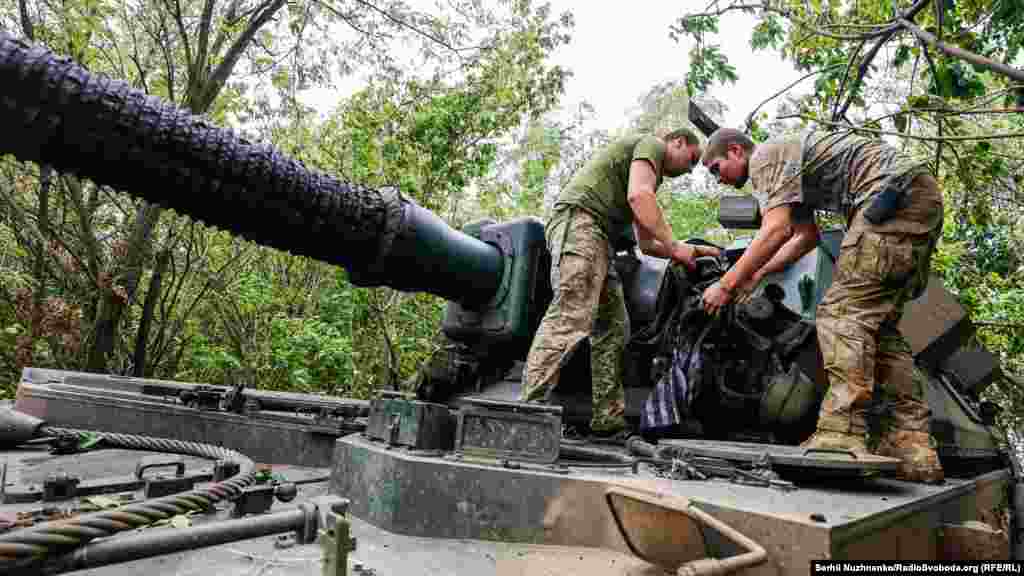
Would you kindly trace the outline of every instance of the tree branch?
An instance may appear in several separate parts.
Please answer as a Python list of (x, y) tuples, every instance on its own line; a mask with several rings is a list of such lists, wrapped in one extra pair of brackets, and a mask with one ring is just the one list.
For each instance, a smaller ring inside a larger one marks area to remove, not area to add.
[(976, 326), (987, 327), (992, 327), (1016, 329), (1024, 329), (1024, 324), (1008, 322), (990, 321), (978, 321), (976, 320), (971, 322)]
[(861, 127), (852, 127), (846, 124), (821, 120), (804, 114), (794, 114), (777, 117), (780, 119), (797, 118), (827, 126), (842, 128), (856, 132), (860, 132), (869, 133), (877, 135), (885, 135), (896, 136), (902, 138), (910, 138), (915, 140), (933, 142), (941, 141), (945, 142), (958, 141), (971, 141), (994, 140), (1024, 137), (1024, 132), (1015, 132), (996, 134), (955, 137), (943, 137), (943, 138), (923, 136), (913, 136), (897, 132), (873, 129)]
[(175, 61), (169, 50), (170, 38), (170, 34), (167, 29), (164, 13), (160, 13), (160, 38), (154, 38), (154, 40), (161, 48), (164, 58), (167, 75), (168, 100), (173, 103), (177, 103), (175, 96), (176, 68)]
[[(939, 80), (934, 61), (931, 57), (928, 47), (920, 38), (915, 38), (928, 65), (934, 82), (937, 84)], [(937, 175), (941, 159), (942, 140), (939, 140), (936, 147), (936, 173)], [(937, 123), (937, 134), (939, 138), (943, 138), (943, 125), (940, 119)]]
[(380, 8), (373, 4), (364, 0), (355, 0), (359, 4), (365, 6), (378, 13), (399, 26), (407, 28), (428, 39), (440, 45), (457, 54), (468, 48), (455, 48), (442, 39), (419, 28), (401, 19), (394, 16), (389, 12)]
[(1009, 66), (992, 60), (966, 50), (940, 42), (935, 36), (920, 28), (905, 18), (901, 18), (900, 23), (916, 37), (946, 54), (999, 73), (1009, 77), (1019, 82), (1024, 82), (1024, 71)]
[(246, 29), (235, 41), (228, 50), (223, 59), (206, 82), (199, 102), (194, 104), (202, 106), (193, 111), (197, 113), (205, 112), (226, 82), (242, 54), (258, 31), (285, 5), (286, 0), (271, 0), (265, 4), (264, 10), (252, 19)]
[(211, 54), (219, 54), (223, 46), (227, 39), (229, 27), (234, 24), (239, 17), (237, 13), (240, 0), (233, 0), (229, 6), (224, 18), (224, 23), (221, 27), (214, 41), (213, 46), (210, 51)]
[[(865, 56), (859, 67), (857, 76), (851, 85), (850, 91), (850, 95), (837, 113), (833, 115), (833, 120), (844, 117), (852, 102), (854, 93), (855, 93), (867, 72), (872, 62), (883, 45), (891, 39), (899, 30), (901, 26), (894, 26), (889, 28), (886, 32), (880, 35), (873, 46)], [(913, 18), (926, 6), (930, 0), (918, 0), (917, 2), (900, 15), (896, 20), (901, 23)]]
[(215, 0), (205, 0), (203, 10), (200, 21), (200, 26), (195, 65), (195, 76), (198, 78), (205, 78), (207, 73), (208, 63), (210, 61), (209, 42), (210, 30), (212, 19)]
[[(835, 93), (840, 96), (845, 92), (847, 82), (850, 77), (850, 73), (857, 58), (863, 49), (867, 41), (862, 41), (858, 46), (855, 52), (846, 65), (846, 69), (838, 90)], [(837, 122), (843, 119), (838, 113), (839, 108), (841, 101), (841, 98), (836, 100), (833, 106), (833, 113), (832, 120)]]
[(188, 66), (192, 66), (192, 54), (187, 32), (184, 23), (181, 11), (181, 6), (179, 0), (173, 0), (174, 6), (170, 4), (172, 0), (165, 0), (168, 10), (173, 14), (183, 46), (185, 53), (185, 59)]
[(23, 32), (29, 41), (35, 41), (34, 28), (27, 6), (27, 0), (19, 0), (19, 5), (20, 19)]
[(792, 82), (766, 99), (761, 102), (750, 112), (745, 121), (746, 129), (749, 132), (754, 117), (760, 108), (772, 100), (780, 96), (799, 83), (808, 78), (815, 75), (844, 66), (846, 64), (836, 64), (809, 73)]
[(900, 28), (900, 24), (896, 23), (891, 23), (884, 26), (876, 26), (872, 31), (857, 35), (837, 34), (794, 17), (792, 11), (771, 6), (766, 3), (756, 4), (734, 4), (715, 10), (710, 10), (700, 13), (688, 14), (679, 20), (700, 17), (718, 17), (732, 11), (741, 10), (745, 11), (752, 10), (761, 10), (779, 15), (789, 20), (802, 28), (810, 30), (812, 35), (818, 35), (838, 40), (849, 41), (865, 41), (885, 35)]
[(69, 191), (78, 215), (80, 230), (80, 237), (86, 250), (86, 258), (87, 268), (95, 283), (98, 278), (100, 257), (98, 245), (90, 216), (83, 198), (81, 181), (71, 176), (62, 174), (61, 179)]

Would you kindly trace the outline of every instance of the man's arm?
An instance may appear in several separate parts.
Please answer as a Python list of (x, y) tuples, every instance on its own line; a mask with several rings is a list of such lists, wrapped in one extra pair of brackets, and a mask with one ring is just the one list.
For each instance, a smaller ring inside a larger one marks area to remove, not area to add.
[(710, 246), (692, 245), (673, 240), (673, 232), (665, 220), (655, 196), (657, 179), (652, 164), (647, 160), (633, 160), (631, 165), (627, 198), (634, 216), (634, 228), (639, 246), (642, 252), (655, 257), (668, 258), (684, 263), (688, 268), (693, 269), (695, 265), (695, 258), (703, 256), (718, 256), (719, 250)]
[(656, 200), (656, 188), (657, 178), (652, 164), (647, 160), (633, 160), (630, 166), (627, 200), (633, 213), (638, 244), (643, 252), (650, 255), (666, 258), (670, 257), (673, 241), (673, 235)]
[(816, 247), (819, 234), (819, 229), (814, 221), (793, 224), (793, 235), (764, 266), (757, 270), (749, 283), (756, 284), (764, 277), (773, 273), (782, 271), (805, 255)]
[(765, 215), (759, 232), (737, 263), (727, 272), (723, 275), (719, 282), (728, 293), (734, 293), (738, 287), (746, 285), (753, 277), (755, 273), (776, 257), (782, 247), (794, 236), (795, 230), (792, 215), (792, 205), (785, 204), (769, 210)]
[(638, 246), (644, 254), (661, 258), (671, 258), (671, 247), (663, 244), (651, 236), (634, 221), (634, 229)]

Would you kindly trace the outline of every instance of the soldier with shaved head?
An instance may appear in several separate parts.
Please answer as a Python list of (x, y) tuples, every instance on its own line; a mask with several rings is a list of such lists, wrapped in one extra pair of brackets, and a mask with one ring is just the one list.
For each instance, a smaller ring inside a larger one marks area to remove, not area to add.
[[(782, 270), (817, 246), (819, 235), (814, 212), (821, 210), (838, 213), (845, 219), (846, 229), (834, 270), (833, 281), (818, 308), (816, 318), (819, 343), (830, 385), (821, 408), (816, 432), (802, 446), (867, 453), (870, 445), (877, 454), (901, 459), (898, 477), (912, 481), (938, 484), (945, 477), (930, 435), (930, 410), (924, 399), (921, 380), (915, 379), (910, 347), (897, 328), (906, 302), (921, 295), (928, 280), (931, 258), (941, 231), (944, 203), (937, 183), (924, 162), (918, 162), (881, 141), (854, 135), (849, 131), (833, 132), (809, 131), (800, 137), (777, 139), (756, 145), (741, 131), (722, 128), (710, 136), (701, 162), (722, 183), (741, 188), (749, 178), (762, 215), (761, 229), (736, 265), (702, 295), (706, 312), (713, 313), (739, 294), (749, 292), (767, 275)], [(868, 409), (875, 397), (886, 411), (878, 435), (868, 439)]]

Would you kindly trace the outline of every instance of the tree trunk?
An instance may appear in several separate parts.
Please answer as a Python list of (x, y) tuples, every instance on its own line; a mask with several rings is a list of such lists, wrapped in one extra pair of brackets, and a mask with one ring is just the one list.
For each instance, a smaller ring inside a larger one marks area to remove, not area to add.
[(153, 319), (155, 308), (161, 292), (163, 277), (169, 261), (170, 247), (166, 247), (161, 252), (157, 260), (146, 295), (139, 327), (137, 332), (134, 352), (133, 369), (133, 376), (140, 377), (150, 377), (152, 371), (146, 368), (147, 342)]
[[(120, 266), (117, 273), (111, 275), (110, 284), (102, 289), (93, 332), (94, 336), (87, 363), (87, 370), (94, 372), (105, 372), (110, 357), (113, 353), (122, 317), (140, 281), (143, 263), (149, 250), (152, 233), (162, 210), (159, 205), (141, 204), (137, 211), (135, 223)], [(118, 292), (119, 287), (124, 289)]]
[(48, 213), (52, 168), (48, 165), (41, 165), (40, 170), (40, 182), (38, 194), (38, 208), (37, 217), (38, 237), (36, 247), (36, 257), (34, 273), (36, 284), (35, 292), (33, 296), (32, 325), (30, 331), (33, 343), (41, 334), (42, 303), (45, 298), (46, 286), (46, 254), (49, 236), (49, 224)]

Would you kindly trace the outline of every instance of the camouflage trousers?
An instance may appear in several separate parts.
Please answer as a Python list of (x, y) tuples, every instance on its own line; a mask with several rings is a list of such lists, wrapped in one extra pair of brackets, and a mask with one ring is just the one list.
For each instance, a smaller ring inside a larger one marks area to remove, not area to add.
[(594, 431), (614, 431), (624, 427), (624, 394), (622, 386), (622, 359), (627, 329), (625, 302), (621, 282), (611, 265), (611, 247), (607, 236), (594, 216), (582, 210), (568, 207), (556, 211), (546, 228), (546, 240), (552, 258), (551, 279), (553, 298), (533, 340), (525, 365), (521, 398), (526, 401), (547, 402), (558, 383), (561, 370), (589, 337), (593, 413), (591, 426)]
[[(924, 399), (922, 379), (915, 377), (910, 347), (898, 329), (905, 303), (921, 295), (928, 281), (931, 257), (941, 232), (943, 214), (941, 194), (934, 178), (923, 174), (912, 180), (909, 203), (890, 220), (875, 226), (863, 218), (863, 207), (856, 212), (850, 222), (837, 260), (832, 284), (818, 307), (816, 325), (825, 368), (830, 384), (819, 414), (818, 430), (860, 435), (866, 432), (902, 431), (928, 434), (930, 411)], [(884, 421), (886, 428), (877, 431), (873, 424)]]

